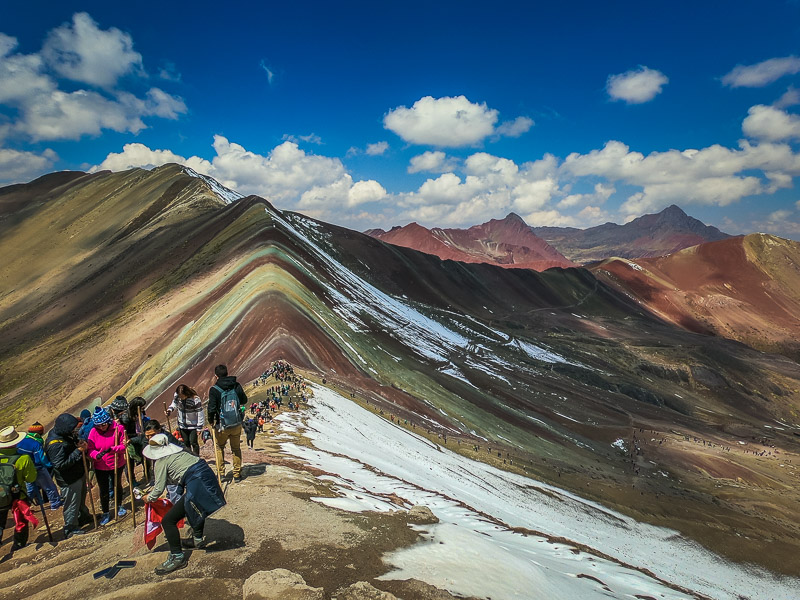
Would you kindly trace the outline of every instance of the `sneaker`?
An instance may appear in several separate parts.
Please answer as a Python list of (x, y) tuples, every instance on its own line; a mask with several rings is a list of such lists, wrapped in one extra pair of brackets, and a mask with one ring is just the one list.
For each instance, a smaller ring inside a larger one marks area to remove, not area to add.
[(125, 508), (125, 507), (120, 506), (118, 510), (117, 515), (118, 517), (122, 517), (126, 516), (127, 512), (128, 512)]
[(86, 532), (80, 529), (75, 529), (77, 530), (69, 530), (64, 532), (64, 535), (65, 539), (69, 539), (71, 537), (77, 535), (84, 535)]
[(182, 540), (183, 547), (191, 549), (201, 549), (206, 546), (206, 542), (203, 537), (192, 536), (194, 537), (189, 537)]
[(243, 481), (243, 479), (240, 475), (238, 476), (234, 476), (233, 478), (233, 482), (235, 483), (239, 483)]
[(102, 526), (107, 524), (111, 521), (110, 515), (108, 512), (100, 514), (102, 515), (99, 521), (99, 525)]
[(60, 501), (52, 502), (50, 504), (50, 510), (54, 511), (58, 509), (63, 506), (63, 501), (58, 500)]
[(156, 575), (165, 575), (186, 566), (188, 562), (184, 553), (176, 554), (170, 554), (166, 561), (160, 565), (155, 570)]

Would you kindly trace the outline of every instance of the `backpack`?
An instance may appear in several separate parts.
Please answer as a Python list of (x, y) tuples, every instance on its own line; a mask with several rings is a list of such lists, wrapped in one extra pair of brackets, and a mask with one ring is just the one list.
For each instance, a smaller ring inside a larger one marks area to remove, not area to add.
[(15, 492), (19, 493), (19, 483), (17, 479), (15, 465), (16, 460), (21, 456), (15, 455), (13, 456), (3, 456), (0, 460), (0, 510), (4, 510), (10, 508), (15, 498)]
[(213, 387), (220, 391), (220, 402), (219, 419), (222, 429), (229, 429), (237, 426), (241, 423), (240, 418), (241, 412), (239, 409), (239, 399), (234, 387), (228, 390), (222, 390), (219, 386), (215, 385)]

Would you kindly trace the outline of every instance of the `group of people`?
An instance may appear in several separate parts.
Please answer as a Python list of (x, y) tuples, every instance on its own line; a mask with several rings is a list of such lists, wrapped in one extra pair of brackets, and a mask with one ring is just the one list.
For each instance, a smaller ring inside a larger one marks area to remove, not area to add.
[[(29, 523), (36, 524), (29, 500), (40, 506), (44, 505), (43, 490), (52, 511), (63, 507), (64, 538), (86, 534), (84, 527), (96, 520), (85, 504), (93, 476), (99, 490), (101, 513), (98, 525), (106, 525), (114, 516), (121, 518), (129, 512), (121, 502), (126, 493), (122, 485), (122, 476), (125, 472), (131, 491), (137, 485), (133, 465), (143, 464), (145, 481), (153, 480), (146, 502), (154, 502), (166, 491), (172, 506), (161, 521), (170, 551), (168, 559), (155, 570), (157, 574), (169, 573), (186, 565), (185, 548), (201, 548), (205, 545), (204, 526), (206, 517), (226, 504), (220, 483), (225, 476), (224, 450), (228, 445), (233, 455), (233, 482), (242, 480), (242, 455), (240, 443), (247, 397), (236, 377), (229, 375), (225, 364), (214, 368), (215, 382), (209, 391), (206, 413), (200, 395), (188, 385), (178, 384), (165, 416), (177, 412), (177, 437), (145, 414), (145, 401), (137, 397), (130, 401), (120, 395), (108, 406), (82, 411), (80, 419), (70, 414), (60, 414), (45, 439), (43, 426), (37, 422), (26, 433), (18, 432), (13, 425), (0, 430), (0, 541), (10, 513), (15, 523), (12, 552), (28, 544)], [(201, 439), (208, 426), (215, 443), (217, 474), (199, 457)], [(189, 522), (193, 534), (182, 541), (176, 525), (185, 518)]]

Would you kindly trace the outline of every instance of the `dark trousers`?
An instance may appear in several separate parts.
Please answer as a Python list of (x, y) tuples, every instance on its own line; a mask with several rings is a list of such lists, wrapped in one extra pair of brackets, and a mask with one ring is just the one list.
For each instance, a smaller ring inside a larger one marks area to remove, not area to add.
[[(101, 510), (104, 514), (109, 512), (109, 492), (114, 483), (114, 470), (104, 470), (96, 469), (95, 474), (99, 489)], [(121, 496), (123, 495), (122, 478), (122, 469), (121, 467), (116, 470), (116, 478), (117, 486), (114, 495), (114, 505), (115, 515), (118, 510), (121, 503)]]
[(186, 448), (190, 450), (190, 452), (196, 456), (199, 456), (198, 431), (195, 429), (179, 429), (180, 433)]
[[(185, 503), (185, 493), (173, 506), (162, 519), (162, 527), (170, 549), (170, 553), (177, 554), (182, 552), (180, 535), (177, 524), (180, 520), (186, 517)], [(198, 527), (194, 528), (193, 537), (203, 537), (204, 521)]]

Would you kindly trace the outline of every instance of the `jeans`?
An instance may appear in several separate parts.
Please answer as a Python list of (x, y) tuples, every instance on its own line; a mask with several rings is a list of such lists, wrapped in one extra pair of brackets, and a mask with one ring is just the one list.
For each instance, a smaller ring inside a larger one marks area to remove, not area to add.
[(59, 492), (47, 468), (43, 468), (37, 470), (37, 477), (34, 483), (26, 483), (27, 496), (40, 505), (44, 503), (40, 490), (44, 490), (52, 507), (54, 505), (58, 506), (61, 502)]
[(189, 451), (196, 456), (199, 456), (198, 431), (195, 429), (179, 429), (180, 433), (183, 440), (184, 444)]
[(214, 432), (216, 443), (216, 462), (218, 471), (220, 476), (225, 476), (224, 450), (226, 442), (230, 441), (230, 445), (233, 456), (233, 473), (234, 477), (239, 477), (241, 473), (242, 459), (242, 454), (240, 444), (240, 439), (242, 431), (241, 424), (235, 427)]
[(65, 527), (65, 531), (74, 531), (80, 528), (80, 520), (88, 521), (91, 516), (86, 506), (87, 487), (85, 477), (81, 477), (80, 479), (66, 486), (62, 486), (61, 490), (63, 497), (63, 512)]

